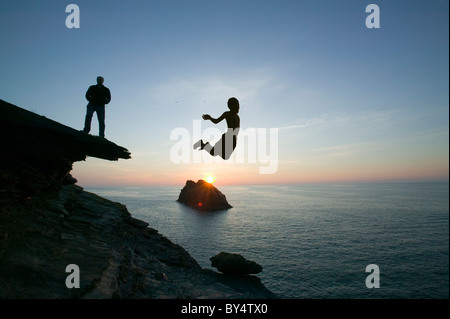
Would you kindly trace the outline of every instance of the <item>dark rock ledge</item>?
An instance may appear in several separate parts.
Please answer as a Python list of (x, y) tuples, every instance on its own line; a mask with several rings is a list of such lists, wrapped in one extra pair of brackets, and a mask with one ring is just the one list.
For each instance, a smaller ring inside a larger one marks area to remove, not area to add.
[[(107, 140), (85, 134), (0, 100), (0, 127), (2, 146), (0, 156), (0, 298), (247, 298), (277, 298), (274, 294), (265, 288), (258, 278), (253, 276), (227, 276), (203, 268), (180, 246), (175, 244), (142, 221), (133, 218), (123, 204), (115, 203), (83, 190), (69, 174), (74, 161), (84, 160), (88, 156), (114, 160), (130, 158), (130, 153), (125, 149)], [(80, 288), (66, 288), (66, 279), (70, 274), (65, 271), (68, 264), (76, 264), (80, 270)]]

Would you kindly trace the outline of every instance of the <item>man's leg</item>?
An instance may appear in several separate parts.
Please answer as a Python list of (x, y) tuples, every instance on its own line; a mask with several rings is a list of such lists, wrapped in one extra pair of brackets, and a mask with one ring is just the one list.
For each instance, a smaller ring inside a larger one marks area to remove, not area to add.
[(105, 127), (105, 108), (104, 106), (102, 107), (96, 107), (98, 121), (99, 123), (99, 135), (100, 137), (104, 137)]
[(91, 126), (91, 122), (95, 109), (90, 103), (87, 105), (87, 109), (86, 114), (84, 127), (83, 132), (88, 133), (90, 132)]

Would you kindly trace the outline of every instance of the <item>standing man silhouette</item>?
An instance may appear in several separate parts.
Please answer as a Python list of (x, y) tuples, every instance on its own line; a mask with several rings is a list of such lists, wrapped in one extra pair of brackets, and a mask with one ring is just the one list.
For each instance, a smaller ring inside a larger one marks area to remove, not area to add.
[(104, 138), (105, 126), (105, 105), (109, 103), (111, 99), (111, 95), (109, 89), (103, 85), (104, 81), (104, 78), (98, 75), (97, 80), (97, 84), (90, 86), (86, 93), (86, 98), (89, 102), (87, 106), (87, 110), (85, 119), (85, 123), (84, 127), (83, 132), (88, 133), (90, 132), (93, 113), (96, 112), (99, 123), (99, 136)]

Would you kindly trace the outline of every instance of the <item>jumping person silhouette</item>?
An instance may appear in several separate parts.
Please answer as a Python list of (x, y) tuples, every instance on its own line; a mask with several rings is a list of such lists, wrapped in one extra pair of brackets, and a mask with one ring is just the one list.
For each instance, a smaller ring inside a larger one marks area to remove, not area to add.
[(219, 141), (213, 146), (209, 142), (205, 143), (201, 139), (193, 145), (194, 149), (206, 150), (208, 152), (213, 156), (221, 156), (225, 160), (229, 159), (235, 148), (237, 143), (237, 136), (239, 132), (240, 128), (240, 119), (238, 115), (239, 109), (239, 101), (233, 97), (228, 100), (228, 107), (230, 110), (223, 113), (220, 117), (216, 119), (207, 114), (202, 115), (203, 120), (209, 120), (215, 124), (217, 124), (225, 119), (228, 127), (227, 132), (224, 133)]

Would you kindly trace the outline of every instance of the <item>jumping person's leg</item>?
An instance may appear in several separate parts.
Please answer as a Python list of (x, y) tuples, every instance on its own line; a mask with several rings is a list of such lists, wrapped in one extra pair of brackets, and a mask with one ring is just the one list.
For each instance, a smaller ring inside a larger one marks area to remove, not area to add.
[(203, 141), (201, 140), (197, 141), (195, 144), (194, 142), (193, 148), (195, 149), (200, 148), (200, 150), (203, 149), (204, 145), (205, 145)]
[(213, 156), (219, 156), (223, 158), (224, 160), (228, 160), (231, 156), (237, 144), (237, 137), (233, 131), (229, 131), (225, 133), (224, 133), (221, 138), (214, 146), (209, 153)]
[(213, 147), (208, 143), (210, 142), (204, 143), (203, 140), (198, 140), (193, 146), (194, 149), (196, 149), (200, 148), (200, 150), (204, 150), (204, 149), (208, 152), (210, 152)]
[(205, 143), (201, 140), (197, 141), (193, 146), (194, 149), (198, 149), (207, 151), (209, 153), (213, 156), (221, 156), (224, 160), (228, 160), (231, 156), (237, 144), (237, 135), (236, 137), (238, 131), (234, 132), (235, 131), (228, 131), (222, 135), (221, 139), (213, 146), (209, 142)]
[(203, 149), (208, 152), (211, 153), (213, 149), (212, 145), (208, 142), (206, 144), (205, 143), (201, 149)]

